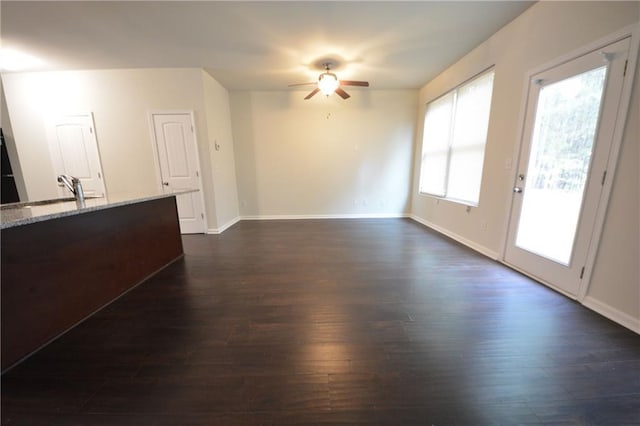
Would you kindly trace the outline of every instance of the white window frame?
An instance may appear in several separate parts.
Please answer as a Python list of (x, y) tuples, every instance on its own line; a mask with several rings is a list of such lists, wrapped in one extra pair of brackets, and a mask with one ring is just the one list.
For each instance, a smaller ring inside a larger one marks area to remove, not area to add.
[[(495, 78), (495, 66), (492, 65), (471, 77), (440, 96), (426, 103), (423, 125), (427, 123), (427, 116), (430, 105), (448, 96), (453, 95), (451, 117), (449, 127), (449, 131), (446, 163), (444, 179), (444, 193), (427, 192), (423, 188), (423, 180), (425, 160), (425, 156), (429, 154), (427, 142), (429, 136), (425, 131), (423, 127), (421, 160), (421, 168), (419, 180), (419, 194), (440, 199), (442, 199), (469, 206), (479, 206), (480, 190), (478, 192), (478, 196), (477, 200), (466, 200), (448, 196), (449, 175), (453, 150), (453, 130), (455, 126), (458, 92), (459, 90), (490, 73), (494, 75), (491, 90), (491, 97), (489, 101), (489, 110), (491, 109), (491, 104), (493, 96), (493, 89)], [(485, 134), (482, 144), (477, 146), (482, 150), (483, 157), (478, 178), (481, 180), (484, 163), (484, 154), (486, 150), (487, 137), (490, 118), (490, 112), (488, 110), (487, 127), (487, 134)]]

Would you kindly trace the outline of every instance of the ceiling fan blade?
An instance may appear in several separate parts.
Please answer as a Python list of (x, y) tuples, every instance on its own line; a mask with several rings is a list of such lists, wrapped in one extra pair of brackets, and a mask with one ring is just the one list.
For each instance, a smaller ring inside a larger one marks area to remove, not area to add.
[(302, 86), (309, 85), (315, 85), (318, 83), (316, 82), (309, 82), (307, 83), (303, 83), (289, 84), (288, 87)]
[(342, 99), (346, 99), (350, 97), (350, 95), (342, 89), (339, 86), (336, 90), (335, 88), (335, 93), (339, 95)]
[(354, 86), (369, 87), (369, 82), (363, 81), (356, 81), (344, 80), (340, 80), (340, 84), (343, 85)]
[(319, 88), (315, 88), (314, 90), (307, 95), (304, 99), (305, 100), (307, 100), (314, 96), (314, 95), (320, 91), (320, 89)]

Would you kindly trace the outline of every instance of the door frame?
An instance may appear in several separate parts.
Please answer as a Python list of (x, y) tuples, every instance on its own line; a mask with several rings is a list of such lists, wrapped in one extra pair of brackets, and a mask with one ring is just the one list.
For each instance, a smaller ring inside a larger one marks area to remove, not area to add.
[[(506, 189), (510, 193), (506, 207), (507, 221), (501, 249), (501, 262), (522, 273), (573, 299), (583, 302), (590, 286), (594, 263), (597, 256), (609, 202), (614, 182), (623, 139), (628, 116), (640, 44), (640, 24), (632, 24), (597, 40), (560, 56), (553, 60), (530, 70), (525, 74), (523, 84), (523, 93), (518, 122), (518, 127), (511, 173), (511, 178)], [(588, 245), (583, 274), (577, 295), (573, 296), (563, 291), (553, 284), (540, 279), (531, 273), (507, 263), (505, 259), (509, 236), (509, 231), (512, 221), (518, 219), (513, 217), (513, 202), (515, 195), (512, 190), (515, 181), (516, 182), (525, 133), (526, 117), (530, 94), (529, 90), (531, 78), (535, 75), (573, 60), (585, 54), (621, 40), (630, 37), (630, 49), (627, 61), (625, 77), (618, 107), (611, 146), (607, 163), (607, 175), (598, 202), (592, 234)]]
[(158, 150), (156, 143), (157, 137), (154, 125), (154, 116), (159, 115), (163, 115), (184, 114), (189, 115), (192, 128), (195, 147), (195, 153), (199, 171), (197, 179), (198, 185), (198, 192), (202, 206), (202, 212), (204, 216), (203, 221), (203, 233), (206, 234), (208, 230), (208, 226), (207, 211), (203, 193), (202, 168), (202, 164), (200, 160), (199, 149), (199, 144), (197, 136), (197, 128), (195, 124), (195, 115), (193, 110), (149, 110), (148, 117), (151, 137), (150, 142), (153, 152), (154, 165), (156, 173), (156, 187), (159, 193), (163, 193), (162, 175)]

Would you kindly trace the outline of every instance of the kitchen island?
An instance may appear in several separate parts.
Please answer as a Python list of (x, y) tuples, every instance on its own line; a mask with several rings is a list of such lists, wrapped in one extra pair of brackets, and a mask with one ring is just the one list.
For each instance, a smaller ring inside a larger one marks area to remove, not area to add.
[(4, 205), (0, 213), (1, 275), (1, 367), (4, 371), (74, 326), (183, 255), (183, 251), (175, 196), (179, 193), (145, 196), (124, 196), (88, 199), (79, 207), (73, 199)]

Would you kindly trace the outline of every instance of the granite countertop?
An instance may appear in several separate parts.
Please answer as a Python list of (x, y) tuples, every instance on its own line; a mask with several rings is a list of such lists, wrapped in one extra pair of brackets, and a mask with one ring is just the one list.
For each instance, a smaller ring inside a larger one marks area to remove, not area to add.
[(136, 194), (114, 194), (107, 197), (91, 198), (86, 199), (83, 206), (78, 206), (74, 198), (64, 198), (30, 202), (6, 204), (1, 206), (0, 211), (0, 229), (4, 229), (33, 223), (105, 209), (174, 196), (199, 191), (196, 189), (183, 190), (164, 193), (142, 195)]

